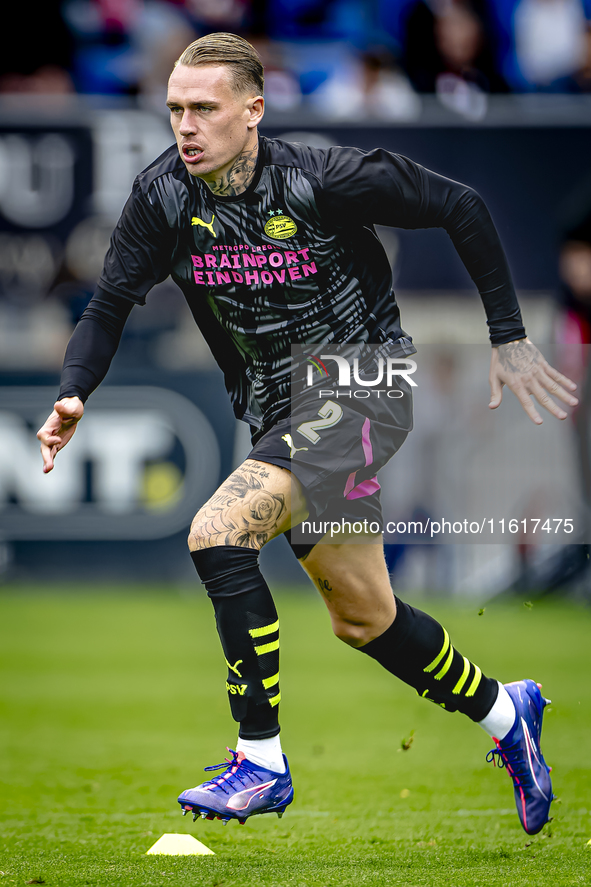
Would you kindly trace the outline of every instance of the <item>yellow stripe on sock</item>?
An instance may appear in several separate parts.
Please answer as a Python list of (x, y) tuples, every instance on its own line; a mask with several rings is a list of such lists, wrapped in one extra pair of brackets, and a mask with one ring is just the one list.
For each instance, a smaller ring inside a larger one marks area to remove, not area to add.
[(451, 665), (453, 659), (454, 653), (454, 649), (452, 645), (450, 645), (449, 653), (445, 662), (441, 669), (434, 677), (435, 680), (441, 680), (447, 673)]
[(279, 619), (273, 623), (263, 627), (249, 630), (249, 634), (252, 638), (256, 638), (264, 636), (273, 633), (279, 629)]
[(254, 648), (257, 655), (260, 656), (265, 654), (279, 649), (279, 639), (264, 645), (255, 646)]
[(440, 652), (434, 660), (426, 667), (422, 670), (426, 673), (429, 673), (435, 669), (443, 658), (447, 651), (450, 643), (449, 635), (444, 628), (444, 642), (442, 648)]
[(465, 695), (468, 697), (472, 697), (475, 693), (478, 687), (481, 680), (482, 674), (481, 669), (475, 665), (475, 674), (471, 684), (468, 690)]
[(468, 677), (470, 669), (470, 663), (465, 656), (463, 658), (464, 665), (462, 674), (459, 679), (452, 691), (452, 693), (458, 695), (461, 691)]
[(279, 704), (281, 698), (281, 694), (280, 691), (277, 695), (269, 699), (269, 704), (273, 707)]
[(278, 684), (279, 682), (279, 672), (273, 676), (268, 678), (264, 678), (262, 681), (264, 689), (268, 689)]

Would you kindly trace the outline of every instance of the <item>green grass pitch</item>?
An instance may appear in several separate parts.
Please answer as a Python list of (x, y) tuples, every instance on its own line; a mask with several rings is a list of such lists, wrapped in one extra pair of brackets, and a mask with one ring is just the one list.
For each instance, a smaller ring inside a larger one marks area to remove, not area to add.
[[(313, 885), (445, 885), (451, 887), (591, 884), (590, 665), (590, 611), (563, 603), (490, 605), (480, 617), (477, 604), (457, 608), (433, 602), (425, 607), (445, 623), (458, 649), (503, 681), (533, 676), (554, 700), (546, 715), (543, 746), (560, 800), (554, 806), (554, 821), (531, 839), (519, 828), (509, 776), (484, 762), (491, 741), (463, 716), (446, 714), (382, 671), (376, 663), (333, 639), (322, 603), (311, 594), (280, 594), (283, 743), (294, 774), (296, 800), (281, 821), (274, 816), (252, 817), (244, 827), (180, 817), (176, 793), (203, 780), (202, 767), (223, 760), (225, 745), (233, 745), (237, 734), (228, 712), (224, 689), (225, 671), (208, 599), (196, 590), (128, 589), (37, 590), (5, 587), (0, 592), (0, 886), (44, 883), (49, 887), (203, 885), (218, 887)], [(216, 852), (210, 857), (147, 857), (144, 852), (165, 832), (191, 833)], [(405, 752), (400, 746), (412, 733), (413, 742)]]

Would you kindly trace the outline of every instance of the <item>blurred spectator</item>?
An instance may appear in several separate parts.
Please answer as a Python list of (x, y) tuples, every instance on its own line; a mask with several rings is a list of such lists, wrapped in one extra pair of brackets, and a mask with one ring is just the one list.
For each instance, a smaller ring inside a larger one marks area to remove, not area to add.
[(404, 65), (415, 88), (421, 92), (436, 92), (443, 104), (471, 119), (478, 119), (484, 116), (487, 107), (486, 94), (508, 92), (507, 84), (496, 68), (491, 44), (481, 13), (471, 4), (449, 0), (439, 0), (431, 6), (419, 1), (409, 10), (406, 21)]
[[(60, 0), (48, 0), (42, 4), (35, 4), (33, 15), (33, 23), (31, 27), (26, 27), (26, 50), (20, 36), (22, 32), (22, 24), (15, 15), (16, 30), (6, 20), (2, 29), (0, 60), (0, 93), (64, 94), (73, 91), (73, 85), (68, 72), (72, 59), (72, 42), (71, 37), (60, 16)], [(8, 8), (4, 18), (8, 17)]]
[(559, 263), (560, 274), (563, 285), (560, 297), (561, 310), (558, 323), (557, 338), (559, 342), (567, 344), (591, 344), (591, 217), (576, 231), (572, 232), (564, 242), (560, 250)]
[(555, 92), (576, 93), (591, 93), (591, 23), (588, 23), (585, 31), (584, 40), (584, 54), (580, 66), (572, 73), (566, 77), (560, 78), (553, 83)]
[(518, 63), (526, 81), (531, 88), (538, 90), (552, 89), (553, 81), (573, 73), (583, 62), (585, 51), (585, 15), (581, 0), (520, 0), (515, 12), (515, 44)]
[(173, 64), (183, 50), (197, 35), (181, 8), (163, 0), (68, 0), (63, 7), (64, 16), (75, 40), (75, 48), (73, 69), (77, 90), (82, 93), (116, 95), (145, 95), (147, 104), (159, 107), (165, 95), (166, 83)]
[(437, 75), (441, 69), (441, 61), (436, 47), (434, 29), (435, 16), (429, 5), (424, 2), (415, 2), (409, 5), (406, 16), (402, 18), (400, 36), (403, 47), (403, 66), (416, 90), (422, 93), (434, 92)]
[(540, 91), (561, 91), (561, 87), (556, 81), (569, 76), (581, 65), (585, 52), (585, 21), (591, 19), (591, 0), (487, 0), (488, 8), (493, 26), (498, 36), (498, 59), (503, 75), (514, 92)]
[(167, 113), (166, 105), (167, 85), (172, 69), (176, 61), (188, 45), (199, 36), (192, 25), (179, 10), (169, 3), (150, 1), (143, 4), (143, 10), (132, 33), (132, 43), (140, 58), (140, 72), (138, 86), (142, 106), (163, 113)]
[(332, 119), (353, 120), (372, 118), (385, 121), (412, 120), (419, 116), (421, 108), (420, 100), (404, 73), (398, 68), (393, 57), (384, 48), (378, 48), (351, 60), (350, 65), (337, 71), (312, 94), (311, 101), (320, 113)]
[(286, 64), (280, 44), (274, 42), (263, 36), (256, 35), (247, 37), (260, 55), (265, 71), (265, 93), (266, 105), (268, 109), (282, 111), (292, 111), (301, 104), (302, 96), (299, 80)]
[(495, 68), (492, 54), (481, 19), (469, 7), (454, 3), (445, 5), (435, 20), (435, 44), (442, 63), (442, 69), (437, 75), (435, 85), (436, 91), (443, 104), (466, 117), (475, 120), (484, 118), (487, 108), (486, 93), (508, 92), (507, 86)]
[(251, 0), (184, 0), (185, 7), (197, 30), (204, 30), (208, 32), (219, 31), (239, 31), (247, 25), (250, 17)]
[(472, 83), (485, 92), (507, 92), (507, 85), (495, 67), (489, 39), (486, 34), (483, 21), (470, 6), (459, 3), (443, 3), (435, 19), (435, 46), (441, 60), (441, 74), (450, 74), (467, 82)]
[(304, 97), (314, 94), (318, 89), (333, 80), (352, 82), (359, 69), (358, 54), (364, 51), (375, 28), (375, 17), (373, 5), (365, 0), (257, 0), (253, 0), (251, 15), (253, 23), (276, 45), (280, 45), (286, 68), (298, 79), (300, 91)]
[(591, 171), (578, 182), (576, 189), (566, 196), (559, 215), (559, 226), (561, 233), (561, 242), (559, 250), (559, 271), (561, 286), (558, 295), (559, 311), (555, 337), (557, 342), (569, 344), (591, 344)]
[[(555, 334), (556, 341), (565, 347), (560, 350), (560, 370), (570, 376), (578, 385), (579, 406), (575, 409), (572, 415), (576, 438), (576, 449), (579, 474), (579, 491), (586, 510), (582, 516), (584, 528), (581, 538), (587, 540), (591, 531), (591, 373), (590, 348), (585, 346), (591, 345), (591, 189), (587, 181), (587, 188), (583, 182), (579, 203), (579, 208), (586, 203), (586, 212), (582, 217), (579, 211), (577, 221), (566, 231), (559, 255), (559, 268), (562, 285), (559, 295)], [(589, 572), (588, 548), (569, 546), (556, 567), (557, 580), (554, 585), (562, 585), (575, 560), (580, 561), (582, 571)]]
[(431, 7), (420, 1), (410, 11), (406, 21), (404, 65), (416, 89), (422, 92), (437, 92), (437, 81), (441, 75), (450, 74), (456, 78), (475, 85), (484, 92), (507, 92), (508, 86), (496, 68), (491, 47), (491, 41), (486, 32), (484, 21), (473, 6), (466, 3), (441, 0)]
[(367, 35), (372, 25), (373, 5), (365, 0), (266, 0), (264, 18), (267, 33), (272, 39), (293, 41), (322, 40), (346, 41), (354, 45), (363, 46), (367, 39)]
[(74, 40), (73, 73), (77, 91), (86, 94), (136, 94), (139, 74), (138, 60), (133, 52), (130, 43), (129, 31), (139, 12), (140, 0), (136, 2), (122, 2), (119, 9), (114, 4), (102, 3), (98, 0), (66, 0), (62, 10), (64, 18)]

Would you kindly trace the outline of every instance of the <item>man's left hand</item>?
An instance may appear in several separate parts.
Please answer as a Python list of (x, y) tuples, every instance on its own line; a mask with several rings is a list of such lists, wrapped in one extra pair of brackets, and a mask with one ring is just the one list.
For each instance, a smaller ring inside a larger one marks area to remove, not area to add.
[(491, 400), (488, 407), (495, 410), (501, 403), (503, 385), (507, 385), (517, 397), (526, 413), (535, 424), (542, 424), (543, 420), (536, 409), (533, 398), (543, 407), (559, 419), (564, 420), (568, 415), (552, 398), (550, 394), (572, 407), (578, 406), (578, 399), (568, 392), (576, 390), (576, 384), (549, 365), (539, 350), (527, 337), (507, 343), (493, 348), (489, 378), (491, 389)]

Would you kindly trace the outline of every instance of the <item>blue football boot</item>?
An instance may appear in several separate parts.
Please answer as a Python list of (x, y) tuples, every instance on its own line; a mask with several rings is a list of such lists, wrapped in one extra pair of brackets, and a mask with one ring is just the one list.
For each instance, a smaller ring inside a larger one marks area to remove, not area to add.
[(194, 822), (199, 815), (204, 819), (220, 819), (226, 824), (232, 818), (237, 819), (242, 825), (250, 815), (276, 812), (280, 819), (287, 806), (292, 802), (294, 795), (287, 758), (283, 756), (286, 768), (285, 773), (281, 774), (264, 768), (249, 761), (242, 752), (236, 752), (228, 748), (232, 756), (231, 760), (227, 759), (220, 764), (204, 768), (206, 772), (226, 768), (222, 774), (191, 789), (185, 790), (178, 798), (182, 813), (192, 812)]
[(541, 686), (530, 680), (523, 680), (504, 685), (516, 708), (516, 719), (509, 733), (501, 741), (493, 737), (496, 747), (487, 754), (487, 761), (494, 761), (497, 755), (499, 768), (505, 767), (513, 780), (515, 800), (519, 817), (524, 830), (530, 835), (537, 834), (549, 820), (550, 805), (554, 798), (549, 774), (551, 769), (545, 763), (540, 746), (540, 740), (544, 707), (551, 702), (541, 695), (540, 690)]

